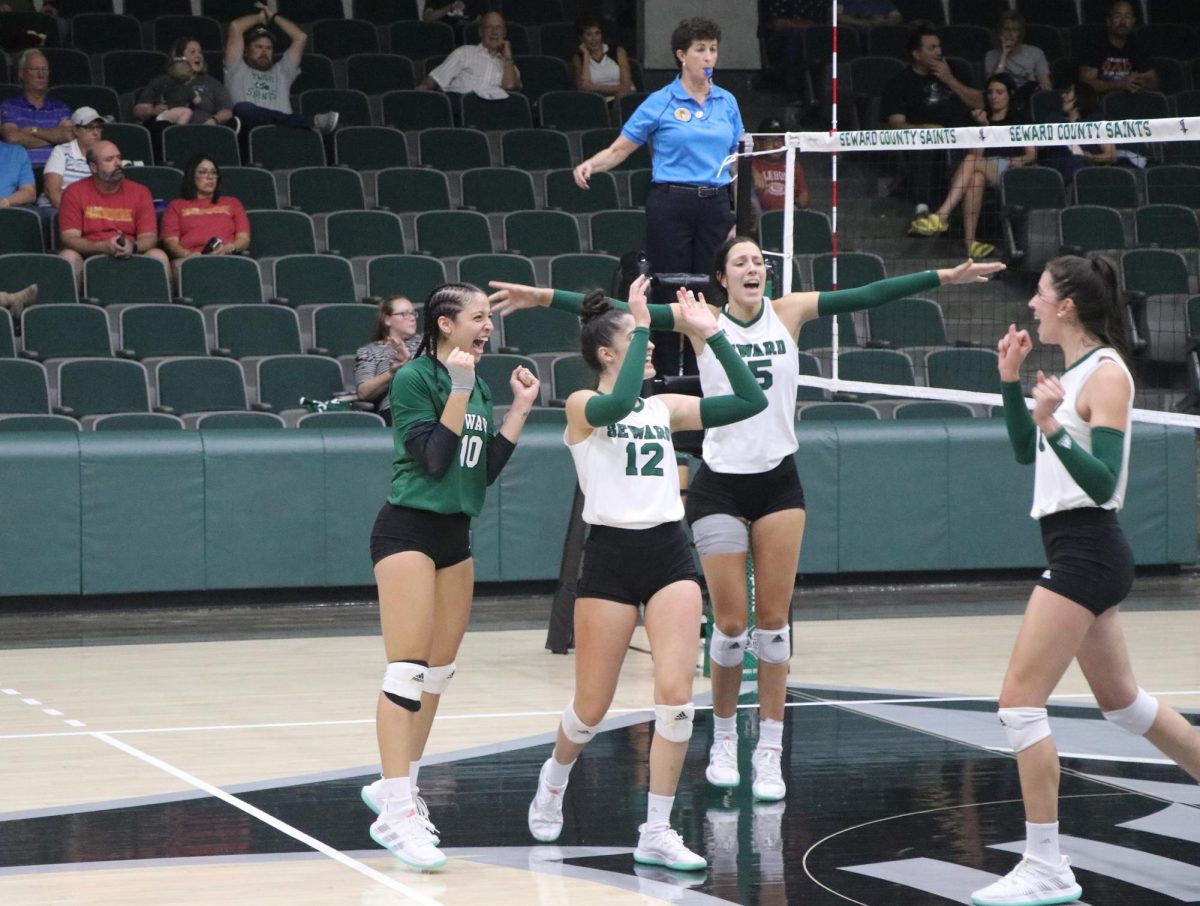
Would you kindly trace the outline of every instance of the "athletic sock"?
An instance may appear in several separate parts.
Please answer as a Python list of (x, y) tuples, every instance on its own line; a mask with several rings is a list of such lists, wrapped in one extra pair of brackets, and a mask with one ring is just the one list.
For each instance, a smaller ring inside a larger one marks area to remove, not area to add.
[(759, 730), (759, 738), (758, 745), (772, 747), (778, 749), (782, 748), (783, 721), (766, 718), (760, 719)]
[(419, 790), (418, 776), (420, 767), (420, 761), (410, 761), (410, 767), (409, 780), (413, 791)]
[(558, 788), (565, 786), (568, 782), (571, 771), (575, 763), (575, 759), (566, 764), (560, 764), (552, 755), (547, 762), (545, 779), (548, 784), (553, 787)]
[(735, 710), (734, 714), (728, 717), (722, 717), (714, 713), (713, 721), (714, 725), (714, 738), (718, 739), (727, 738), (736, 738), (738, 734), (736, 723), (737, 715)]
[(653, 829), (669, 827), (670, 823), (670, 817), (675, 796), (662, 796), (651, 793), (648, 796), (646, 829)]
[(392, 810), (401, 810), (413, 807), (413, 797), (411, 781), (410, 777), (397, 777), (395, 778), (386, 778), (382, 781), (380, 792), (384, 804)]
[(1057, 865), (1060, 859), (1059, 838), (1059, 822), (1040, 824), (1026, 822), (1026, 846), (1025, 853), (1045, 863)]

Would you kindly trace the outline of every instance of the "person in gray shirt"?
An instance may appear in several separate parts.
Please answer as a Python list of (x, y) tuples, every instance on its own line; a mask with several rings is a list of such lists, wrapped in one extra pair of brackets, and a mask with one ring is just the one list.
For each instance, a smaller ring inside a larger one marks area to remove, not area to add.
[(1019, 99), (1022, 104), (1037, 90), (1050, 90), (1052, 86), (1049, 65), (1044, 52), (1039, 48), (1025, 43), (1026, 22), (1023, 16), (1015, 11), (1006, 11), (1000, 15), (997, 30), (998, 47), (987, 52), (984, 59), (984, 72), (987, 77), (1001, 73), (1009, 75), (1016, 84)]

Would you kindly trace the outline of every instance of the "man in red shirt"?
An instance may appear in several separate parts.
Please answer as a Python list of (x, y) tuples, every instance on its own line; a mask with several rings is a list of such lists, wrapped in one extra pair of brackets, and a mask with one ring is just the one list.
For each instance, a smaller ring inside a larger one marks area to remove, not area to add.
[(157, 259), (167, 268), (167, 256), (157, 247), (158, 235), (152, 196), (145, 186), (125, 179), (120, 150), (112, 142), (100, 141), (87, 151), (87, 160), (92, 176), (74, 183), (64, 191), (59, 214), (60, 247), (59, 255), (72, 263), (78, 281), (82, 273), (83, 259), (95, 255), (110, 255), (116, 258), (127, 258), (136, 253)]

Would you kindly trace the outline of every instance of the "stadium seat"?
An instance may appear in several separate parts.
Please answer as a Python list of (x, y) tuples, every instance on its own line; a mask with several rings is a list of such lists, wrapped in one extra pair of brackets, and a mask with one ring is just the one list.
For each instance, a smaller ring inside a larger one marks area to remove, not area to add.
[[(795, 209), (793, 219), (793, 255), (813, 255), (832, 252), (832, 233), (829, 218), (823, 211), (813, 210)], [(763, 250), (782, 252), (783, 246), (784, 218), (785, 212), (781, 210), (765, 211), (761, 216), (759, 232)]]
[[(913, 361), (907, 353), (896, 349), (850, 349), (840, 352), (838, 360), (839, 378), (845, 380), (904, 386), (915, 386), (916, 380)], [(861, 400), (887, 398), (880, 395), (855, 393), (855, 398)]]
[(118, 339), (119, 355), (138, 360), (154, 357), (177, 356), (201, 356), (209, 353), (203, 317), (197, 309), (181, 305), (163, 304), (130, 305), (120, 310)]
[(1017, 0), (1016, 8), (1025, 17), (1028, 22), (1061, 28), (1073, 27), (1079, 23), (1078, 9), (1074, 0)]
[[(610, 146), (620, 133), (618, 129), (606, 128), (587, 130), (580, 137), (582, 159), (587, 159)], [(632, 171), (648, 168), (652, 165), (647, 145), (641, 145), (628, 155), (620, 164), (613, 168), (613, 172)]]
[(215, 351), (219, 354), (238, 359), (255, 356), (298, 354), (302, 352), (299, 319), (292, 309), (274, 305), (252, 304), (221, 306), (214, 312)]
[(1097, 167), (1085, 167), (1076, 173), (1074, 182), (1076, 203), (1086, 205), (1099, 205), (1120, 209), (1133, 209), (1139, 206), (1139, 196), (1137, 178), (1131, 169), (1120, 167)]
[(907, 298), (887, 303), (867, 311), (871, 340), (885, 342), (893, 348), (947, 345), (946, 327), (940, 305), (933, 300), (922, 298)]
[(118, 49), (103, 52), (101, 65), (104, 85), (121, 94), (138, 92), (154, 78), (164, 72), (167, 61), (166, 55), (157, 51), (129, 49), (123, 50)]
[(343, 59), (359, 53), (377, 53), (379, 49), (378, 35), (374, 25), (368, 21), (340, 18), (314, 20), (312, 27), (312, 50), (336, 60)]
[(1193, 209), (1179, 204), (1151, 204), (1137, 209), (1135, 213), (1135, 237), (1138, 245), (1175, 249), (1200, 249), (1200, 224)]
[(128, 179), (146, 186), (149, 190), (153, 199), (168, 203), (180, 197), (183, 176), (182, 172), (172, 167), (158, 166), (128, 167), (125, 172)]
[(41, 254), (44, 250), (41, 218), (31, 210), (21, 207), (6, 207), (0, 208), (0, 254), (24, 253), (29, 254)]
[[(832, 347), (832, 317), (826, 316), (805, 322), (802, 326), (797, 341), (798, 348), (803, 351)], [(855, 347), (859, 345), (858, 334), (853, 315), (841, 314), (837, 316), (839, 335), (839, 344), (840, 348)]]
[(386, 92), (381, 98), (383, 125), (407, 131), (422, 130), (433, 128), (452, 128), (454, 123), (451, 103), (448, 97), (440, 92), (412, 90), (396, 90)]
[(513, 395), (509, 383), (513, 370), (519, 366), (525, 366), (538, 377), (538, 366), (534, 359), (524, 355), (497, 353), (491, 353), (482, 357), (476, 365), (476, 374), (491, 388), (493, 406), (509, 406), (513, 401)]
[(459, 171), (492, 166), (488, 140), (483, 132), (473, 129), (451, 128), (453, 129), (434, 128), (422, 130), (418, 137), (421, 165), (441, 171)]
[(74, 273), (71, 265), (65, 259), (53, 254), (23, 254), (18, 253), (0, 255), (0, 291), (13, 292), (35, 283), (39, 286), (38, 304), (47, 303), (65, 304), (78, 302)]
[[(290, 88), (292, 96), (300, 97), (308, 90), (334, 89), (338, 86), (332, 60), (323, 54), (311, 53), (304, 53), (302, 60), (300, 74)], [(276, 49), (277, 54), (282, 50), (277, 42)]]
[(141, 51), (142, 45), (141, 25), (137, 19), (126, 15), (82, 13), (71, 19), (71, 46), (85, 53), (92, 54), (102, 54), (110, 51), (133, 50)]
[(440, 171), (415, 167), (393, 167), (378, 172), (376, 178), (376, 198), (378, 206), (397, 213), (450, 210), (451, 204), (447, 176)]
[(267, 125), (254, 128), (249, 135), (249, 153), (251, 162), (268, 170), (295, 169), (303, 167), (321, 167), (326, 165), (325, 151), (321, 137), (316, 131), (299, 129), (285, 126)]
[[(843, 289), (858, 287), (883, 279), (887, 276), (883, 260), (879, 255), (863, 252), (843, 252), (838, 255), (838, 288)], [(817, 255), (813, 260), (813, 272), (815, 289), (822, 292), (832, 290), (832, 270), (833, 258), (832, 254)]]
[(415, 219), (417, 251), (440, 258), (486, 253), (493, 251), (489, 224), (486, 215), (473, 211), (427, 211), (418, 214)]
[[(125, 159), (147, 165), (154, 165), (156, 158), (150, 133), (145, 126), (131, 123), (108, 123), (103, 126), (103, 138), (117, 145)], [(127, 172), (132, 173), (132, 167)]]
[(573, 216), (561, 211), (527, 211), (510, 213), (504, 217), (504, 250), (531, 257), (578, 253), (581, 249), (577, 222)]
[(594, 389), (597, 384), (597, 376), (580, 354), (572, 353), (555, 357), (551, 363), (551, 399), (553, 403), (565, 405), (566, 399), (575, 391), (585, 389)]
[(1065, 38), (1059, 28), (1050, 25), (1039, 23), (1029, 23), (1027, 20), (1025, 42), (1042, 50), (1048, 61), (1067, 56), (1067, 46)]
[(553, 57), (537, 55), (517, 55), (514, 61), (521, 74), (522, 92), (532, 104), (537, 104), (545, 93), (552, 91), (571, 91), (576, 89), (575, 79), (568, 66), (563, 60)]
[(564, 134), (543, 129), (528, 129), (505, 132), (501, 139), (501, 150), (502, 166), (513, 167), (526, 171), (566, 168), (572, 167), (572, 160), (569, 139)]
[(1016, 260), (1025, 259), (1027, 267), (1039, 267), (1045, 261), (1059, 252), (1058, 224), (1058, 213), (1066, 204), (1066, 192), (1061, 175), (1056, 170), (1039, 166), (1028, 166), (1006, 170), (1001, 177), (1001, 211), (1010, 258)]
[(192, 10), (191, 0), (124, 0), (124, 10), (126, 15), (130, 15), (145, 23), (162, 16), (190, 15)]
[(12, 12), (0, 12), (0, 31), (11, 34), (24, 34), (30, 32), (45, 36), (44, 45), (55, 47), (61, 45), (57, 19), (47, 14), (29, 11), (25, 12), (14, 11)]
[(867, 32), (867, 52), (873, 57), (887, 57), (902, 61), (906, 61), (910, 59), (907, 48), (910, 35), (909, 26), (901, 24), (884, 24), (870, 27)]
[(567, 312), (539, 307), (514, 312), (504, 318), (504, 348), (506, 352), (532, 356), (538, 354), (575, 352), (579, 350), (580, 323), (578, 317)]
[(221, 189), (222, 193), (238, 199), (246, 210), (272, 210), (278, 207), (277, 191), (273, 175), (268, 171), (253, 167), (221, 167)]
[(929, 351), (926, 356), (926, 370), (928, 386), (933, 387), (1000, 394), (1001, 389), (998, 371), (998, 355), (994, 349), (976, 348), (952, 348)]
[(616, 183), (611, 173), (603, 172), (594, 172), (588, 182), (589, 188), (584, 190), (575, 183), (573, 171), (568, 169), (547, 172), (546, 177), (546, 208), (574, 213), (590, 213), (621, 208)]
[(630, 252), (644, 250), (646, 246), (646, 227), (645, 212), (641, 210), (607, 210), (594, 213), (590, 219), (591, 248), (593, 252), (619, 257)]
[(378, 309), (376, 305), (356, 304), (331, 304), (314, 306), (311, 310), (312, 336), (312, 347), (309, 351), (316, 354), (335, 358), (355, 355), (357, 349), (367, 344), (378, 318)]
[(1114, 208), (1094, 205), (1075, 205), (1063, 209), (1060, 215), (1060, 245), (1064, 253), (1077, 254), (1108, 250), (1124, 250), (1127, 245), (1124, 227), (1120, 212)]
[(1150, 168), (1146, 173), (1147, 204), (1167, 203), (1184, 205), (1193, 208), (1200, 207), (1200, 166), (1178, 165), (1169, 165)]
[(486, 214), (532, 209), (537, 207), (533, 182), (528, 173), (511, 168), (495, 168), (489, 167), (464, 171), (462, 175), (462, 207)]
[(366, 206), (364, 190), (361, 175), (355, 170), (331, 167), (307, 167), (291, 171), (288, 176), (289, 206), (310, 215), (324, 214), (341, 210), (363, 210)]
[(416, 21), (420, 18), (418, 9), (417, 0), (352, 0), (352, 13), (355, 18), (369, 21), (376, 25), (388, 25), (397, 21)]
[(1122, 283), (1126, 291), (1140, 294), (1146, 297), (1164, 295), (1189, 295), (1191, 291), (1188, 266), (1184, 255), (1177, 251), (1164, 249), (1135, 249), (1126, 252), (1121, 258)]
[[(1187, 23), (1151, 21), (1138, 29), (1136, 33), (1136, 39), (1140, 50), (1153, 59), (1167, 58), (1174, 61), (1191, 60), (1195, 55), (1196, 48), (1200, 40), (1196, 27), (1200, 20), (1194, 13)], [(1156, 65), (1155, 70), (1160, 79), (1160, 91), (1170, 94), (1170, 90), (1163, 82), (1161, 72)]]
[[(1191, 80), (1185, 64), (1178, 59), (1154, 55), (1151, 59), (1151, 65), (1159, 79), (1159, 91), (1166, 95), (1170, 105), (1171, 96), (1190, 88)], [(1198, 38), (1192, 37), (1194, 43)]]
[(113, 353), (107, 318), (103, 310), (90, 306), (75, 305), (43, 304), (39, 303), (24, 310), (21, 317), (24, 356), (40, 361), (61, 358), (96, 357), (111, 358)]
[(472, 92), (462, 96), (462, 122), (465, 127), (486, 131), (502, 131), (516, 129), (532, 128), (533, 120), (529, 100), (521, 94), (513, 93), (502, 99), (485, 99)]
[(1120, 120), (1125, 119), (1143, 119), (1164, 118), (1170, 116), (1170, 108), (1165, 94), (1158, 91), (1143, 91), (1134, 92), (1118, 91), (1111, 91), (1103, 95), (1103, 113), (1106, 119)]
[[(528, 285), (537, 285), (533, 262), (528, 258), (520, 255), (488, 253), (465, 256), (458, 261), (459, 281), (479, 286), (487, 293), (490, 280)], [(511, 315), (498, 321), (506, 326)]]
[(0, 415), (0, 432), (23, 431), (33, 431), (37, 432), (52, 431), (73, 431), (78, 432), (80, 428), (79, 422), (66, 415), (48, 414), (18, 414)]
[(255, 362), (257, 397), (257, 404), (269, 411), (282, 412), (301, 408), (300, 400), (304, 398), (326, 402), (345, 390), (341, 366), (335, 359), (312, 355), (282, 355), (263, 358)]
[(361, 48), (352, 53), (346, 60), (347, 76), (347, 87), (362, 92), (367, 95), (382, 95), (391, 90), (412, 90), (417, 86), (413, 61), (407, 57), (398, 54), (361, 52)]
[(251, 240), (250, 253), (254, 258), (275, 257), (297, 254), (315, 254), (316, 250), (312, 218), (307, 214), (297, 211), (253, 210), (247, 212), (251, 228)]
[(194, 427), (199, 430), (222, 429), (254, 430), (263, 429), (282, 429), (287, 426), (282, 417), (274, 413), (243, 411), (222, 411), (203, 414), (194, 418)]
[(604, 129), (609, 128), (609, 107), (603, 95), (596, 93), (571, 90), (572, 91), (548, 91), (542, 95), (539, 105), (539, 116), (542, 127), (560, 132), (575, 130)]
[(239, 167), (241, 163), (236, 134), (230, 129), (216, 128), (205, 125), (186, 125), (169, 125), (162, 133), (164, 163), (182, 171), (190, 159), (197, 154), (202, 154), (222, 169), (222, 191), (227, 193), (225, 167)]
[(118, 412), (150, 412), (148, 375), (142, 363), (119, 359), (101, 359), (91, 358), (67, 360), (61, 363), (58, 374), (58, 398), (60, 413), (83, 419), (89, 416)]
[(852, 402), (818, 402), (805, 403), (797, 407), (797, 416), (800, 421), (847, 421), (878, 420), (880, 416), (879, 412), (866, 403)]
[(528, 26), (536, 26), (565, 20), (567, 17), (564, 13), (561, 0), (505, 0), (504, 7), (504, 13), (508, 21)]
[(973, 418), (975, 413), (968, 404), (949, 401), (919, 400), (899, 403), (893, 411), (893, 418), (900, 420), (921, 419)]
[(59, 16), (71, 18), (81, 14), (101, 14), (110, 15), (115, 12), (113, 0), (56, 0), (54, 5)]
[(241, 256), (192, 256), (182, 261), (180, 268), (180, 294), (197, 306), (262, 303), (264, 293), (259, 269), (254, 260)]
[(8, 414), (17, 413), (27, 413), (50, 414), (49, 393), (45, 369), (40, 363), (19, 359), (0, 359), (0, 385), (5, 389), (0, 395), (0, 413)]
[(223, 51), (224, 38), (222, 24), (213, 19), (203, 16), (188, 15), (162, 15), (153, 19), (150, 25), (150, 48), (167, 54), (176, 40), (186, 38), (198, 40), (204, 51)]
[(594, 289), (602, 290), (607, 294), (613, 290), (614, 277), (620, 265), (619, 258), (603, 254), (564, 254), (553, 257), (550, 261), (550, 284), (557, 289), (579, 292), (587, 292)]
[(0, 309), (0, 359), (16, 357), (16, 346), (14, 326), (9, 309)]
[(390, 51), (414, 59), (421, 59), (434, 54), (449, 55), (455, 48), (456, 42), (453, 27), (441, 22), (407, 21), (396, 21), (388, 29)]
[(86, 420), (93, 431), (113, 431), (184, 430), (185, 425), (182, 419), (175, 415), (153, 412), (119, 412), (95, 416)]
[(299, 24), (311, 24), (324, 20), (344, 18), (344, 10), (342, 0), (279, 0), (278, 7), (279, 13)]
[(367, 210), (363, 211), (342, 211), (330, 214), (326, 220), (327, 246), (329, 253), (347, 258), (367, 257), (406, 253), (406, 244), (401, 221), (398, 215), (384, 210)]
[(297, 419), (296, 428), (316, 429), (375, 428), (386, 428), (387, 424), (381, 416), (372, 412), (348, 410), (340, 411), (313, 412), (301, 416)]
[(580, 40), (577, 31), (576, 23), (569, 21), (545, 22), (538, 30), (539, 42), (539, 49), (541, 54), (558, 58), (570, 63), (573, 56), (578, 53)]
[(873, 55), (858, 57), (850, 62), (849, 67), (851, 94), (854, 101), (859, 127), (865, 129), (879, 128), (883, 125), (880, 113), (880, 104), (884, 87), (894, 76), (905, 68), (905, 64), (892, 56)]
[(338, 129), (335, 135), (335, 163), (340, 166), (345, 166), (357, 171), (377, 171), (392, 167), (408, 165), (407, 141), (403, 133), (393, 127), (359, 126)]
[(348, 260), (330, 255), (307, 254), (283, 256), (274, 262), (274, 283), (275, 297), (293, 308), (303, 305), (334, 303), (359, 303), (355, 288), (352, 269)]
[(369, 100), (363, 92), (350, 89), (328, 88), (310, 88), (299, 94), (299, 113), (311, 117), (324, 112), (335, 111), (339, 114), (338, 126), (373, 126)]
[[(50, 86), (71, 85), (90, 85), (94, 82), (87, 53), (74, 49), (47, 47), (42, 49), (50, 68)], [(0, 67), (1, 74), (4, 68)]]
[(370, 259), (367, 266), (369, 296), (376, 298), (384, 298), (396, 295), (405, 295), (418, 305), (422, 305), (434, 287), (448, 281), (444, 265), (440, 259), (423, 255), (389, 255)]
[(167, 269), (159, 259), (139, 255), (121, 259), (105, 255), (96, 255), (85, 260), (83, 270), (84, 293), (87, 298), (102, 306), (147, 303), (169, 304), (172, 300)]
[(61, 101), (73, 110), (86, 106), (91, 106), (104, 116), (117, 117), (121, 115), (120, 101), (117, 92), (106, 86), (85, 84), (58, 85), (49, 89), (48, 96)]
[(245, 384), (242, 368), (235, 360), (215, 357), (181, 357), (164, 359), (156, 363), (154, 371), (154, 385), (157, 389), (157, 404), (178, 415), (212, 411), (246, 410), (247, 406)]

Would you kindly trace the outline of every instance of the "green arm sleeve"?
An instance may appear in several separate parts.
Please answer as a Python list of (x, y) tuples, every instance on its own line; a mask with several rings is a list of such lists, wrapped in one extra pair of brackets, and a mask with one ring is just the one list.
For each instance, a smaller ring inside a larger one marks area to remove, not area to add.
[(610, 394), (598, 394), (589, 399), (585, 407), (585, 416), (589, 424), (596, 427), (614, 424), (632, 411), (637, 401), (642, 384), (649, 339), (649, 330), (645, 327), (637, 327), (634, 331), (614, 387)]
[[(654, 330), (670, 331), (675, 329), (675, 319), (673, 310), (669, 305), (657, 304), (650, 304), (648, 307), (651, 319), (650, 328)], [(558, 290), (554, 290), (552, 302), (550, 307), (571, 313), (577, 316), (581, 315), (581, 310), (584, 294)], [(609, 302), (619, 309), (625, 311), (629, 310), (628, 304), (622, 301), (609, 298)]]
[(1053, 451), (1079, 486), (1099, 505), (1108, 501), (1115, 491), (1124, 451), (1124, 432), (1116, 429), (1100, 427), (1092, 429), (1092, 453), (1088, 452), (1078, 444), (1072, 441), (1063, 427), (1047, 440)]
[(719, 331), (707, 339), (708, 345), (729, 378), (734, 394), (701, 399), (700, 407), (701, 424), (706, 428), (730, 424), (750, 417), (766, 409), (767, 400), (760, 386), (744, 362), (730, 343), (723, 331)]
[(857, 288), (819, 293), (818, 299), (818, 314), (822, 316), (846, 313), (872, 308), (916, 294), (938, 288), (941, 284), (937, 271), (931, 270), (882, 280)]
[(1006, 427), (1017, 463), (1029, 464), (1035, 461), (1036, 428), (1031, 415), (1026, 405), (1020, 381), (1002, 382), (1002, 391)]

